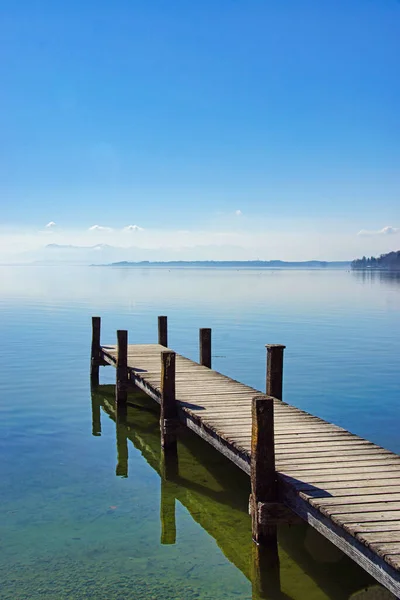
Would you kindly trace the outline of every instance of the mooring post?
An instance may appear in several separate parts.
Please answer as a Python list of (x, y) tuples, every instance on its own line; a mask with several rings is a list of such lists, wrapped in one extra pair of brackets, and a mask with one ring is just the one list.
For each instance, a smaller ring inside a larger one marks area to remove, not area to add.
[(116, 379), (116, 402), (118, 415), (123, 417), (124, 407), (126, 408), (128, 385), (128, 332), (125, 330), (117, 330), (117, 352)]
[(199, 340), (200, 360), (200, 364), (209, 368), (211, 368), (211, 328), (201, 328), (199, 331)]
[(91, 356), (91, 367), (90, 376), (92, 385), (97, 386), (99, 385), (99, 370), (101, 354), (100, 336), (101, 334), (101, 318), (97, 316), (92, 317), (92, 333)]
[(283, 374), (283, 356), (285, 347), (287, 346), (275, 344), (266, 344), (267, 352), (267, 365), (266, 388), (267, 395), (282, 400)]
[(161, 446), (166, 451), (176, 451), (176, 437), (178, 422), (178, 416), (175, 392), (175, 352), (169, 351), (161, 351), (161, 404), (160, 420), (161, 440)]
[(159, 344), (165, 347), (168, 347), (168, 333), (167, 320), (167, 316), (158, 316), (158, 344)]
[(273, 543), (273, 539), (276, 534), (276, 526), (266, 517), (269, 508), (276, 507), (278, 499), (278, 490), (275, 463), (274, 432), (274, 410), (273, 397), (257, 396), (252, 399), (252, 426), (251, 449), (251, 495), (250, 502), (252, 522), (252, 531), (253, 539), (257, 544), (266, 545)]

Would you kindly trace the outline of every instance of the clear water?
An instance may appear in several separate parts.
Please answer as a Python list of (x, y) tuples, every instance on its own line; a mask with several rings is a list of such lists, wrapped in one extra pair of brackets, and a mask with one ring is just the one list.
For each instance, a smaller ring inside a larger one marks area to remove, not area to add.
[[(188, 431), (179, 441), (179, 477), (168, 481), (162, 476), (156, 405), (139, 395), (132, 398), (127, 427), (115, 424), (112, 406), (114, 369), (102, 369), (102, 387), (91, 397), (89, 380), (90, 316), (96, 314), (103, 316), (102, 341), (114, 342), (116, 328), (129, 328), (130, 343), (156, 342), (156, 315), (169, 315), (169, 346), (196, 360), (198, 327), (213, 327), (213, 365), (221, 371), (258, 388), (265, 389), (265, 343), (286, 343), (284, 399), (400, 453), (399, 423), (400, 280), (394, 276), (331, 271), (196, 270), (24, 267), (1, 267), (0, 272), (0, 336), (2, 347), (0, 370), (0, 473), (1, 487), (0, 530), (0, 596), (3, 600), (86, 598), (257, 599), (252, 564), (247, 477)], [(392, 597), (364, 572), (311, 529), (303, 525), (279, 529), (280, 585), (272, 585), (266, 598), (345, 598)]]

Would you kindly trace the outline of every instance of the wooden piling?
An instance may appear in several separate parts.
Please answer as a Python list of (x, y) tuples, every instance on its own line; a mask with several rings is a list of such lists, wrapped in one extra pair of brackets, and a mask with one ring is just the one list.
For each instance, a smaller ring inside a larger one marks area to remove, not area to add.
[(167, 320), (167, 316), (158, 316), (158, 344), (159, 344), (165, 347), (168, 347), (168, 335)]
[(207, 367), (211, 369), (211, 362), (212, 364), (211, 355), (211, 328), (201, 328), (199, 331), (199, 340), (200, 360), (200, 364)]
[(252, 520), (252, 530), (253, 540), (258, 544), (266, 545), (271, 544), (276, 533), (276, 529), (263, 514), (269, 506), (276, 506), (278, 498), (277, 479), (275, 465), (274, 430), (274, 413), (273, 398), (263, 396), (257, 396), (252, 399), (252, 426), (251, 449), (251, 491), (250, 504)]
[(282, 400), (283, 376), (283, 356), (286, 345), (270, 344), (266, 345), (267, 351), (267, 365), (266, 388), (267, 395)]
[(117, 410), (120, 414), (124, 410), (123, 407), (126, 407), (128, 387), (128, 332), (125, 330), (117, 330), (117, 347), (118, 351), (117, 353), (116, 376), (116, 398)]
[(175, 352), (167, 351), (161, 351), (161, 408), (160, 419), (161, 441), (162, 448), (165, 450), (176, 449), (176, 433), (178, 422), (178, 416), (175, 392)]
[(92, 333), (91, 356), (91, 368), (90, 372), (91, 384), (95, 386), (99, 386), (99, 370), (101, 354), (100, 336), (101, 334), (101, 318), (97, 316), (92, 317)]

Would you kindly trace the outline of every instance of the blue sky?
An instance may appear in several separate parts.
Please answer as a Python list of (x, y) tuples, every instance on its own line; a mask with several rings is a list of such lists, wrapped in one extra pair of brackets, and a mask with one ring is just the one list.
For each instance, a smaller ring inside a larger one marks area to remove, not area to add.
[[(147, 243), (171, 244), (177, 231), (192, 231), (198, 245), (213, 245), (219, 233), (283, 240), (294, 258), (304, 251), (307, 257), (338, 258), (400, 247), (400, 136), (399, 109), (400, 3), (396, 0), (284, 0), (204, 0), (198, 3), (185, 0), (102, 1), (0, 0), (1, 93), (0, 98), (0, 182), (2, 247), (9, 244), (11, 235), (29, 235), (29, 247), (44, 241), (33, 236), (52, 220), (63, 234), (56, 241), (91, 244), (89, 228), (96, 224), (118, 231), (132, 223), (150, 232)], [(283, 249), (273, 241), (262, 249), (264, 258), (274, 258)], [(95, 241), (118, 243), (118, 232), (111, 241), (109, 230), (104, 231)], [(324, 235), (328, 252), (323, 256)]]

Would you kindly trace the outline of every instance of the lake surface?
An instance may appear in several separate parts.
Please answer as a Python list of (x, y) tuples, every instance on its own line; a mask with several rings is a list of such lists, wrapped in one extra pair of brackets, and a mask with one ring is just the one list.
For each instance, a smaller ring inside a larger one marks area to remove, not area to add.
[[(198, 356), (198, 327), (213, 327), (213, 368), (261, 390), (265, 389), (265, 343), (285, 343), (284, 399), (400, 454), (400, 372), (398, 365), (400, 353), (400, 278), (383, 273), (355, 273), (340, 271), (85, 268), (81, 267), (0, 267), (0, 336), (2, 347), (0, 370), (0, 475), (2, 486), (0, 515), (0, 596), (3, 600), (84, 598), (107, 599), (249, 599), (258, 597), (252, 582), (252, 550), (248, 509), (249, 479), (195, 436), (186, 431), (179, 440), (179, 478), (171, 482), (161, 476), (157, 405), (140, 395), (133, 396), (127, 426), (115, 425), (112, 404), (115, 370), (102, 368), (100, 388), (91, 395), (89, 380), (91, 315), (102, 315), (102, 342), (114, 343), (116, 329), (129, 329), (129, 342), (149, 343), (157, 340), (157, 314), (169, 316), (169, 346), (195, 360)], [(370, 577), (314, 531), (304, 525), (280, 528), (279, 539), (281, 594), (272, 588), (267, 597), (300, 599), (391, 598)]]

